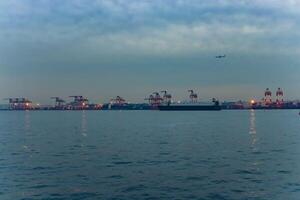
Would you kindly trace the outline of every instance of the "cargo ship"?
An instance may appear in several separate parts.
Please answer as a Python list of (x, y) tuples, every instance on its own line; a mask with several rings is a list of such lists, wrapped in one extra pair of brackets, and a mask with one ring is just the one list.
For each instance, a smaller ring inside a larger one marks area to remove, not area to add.
[(220, 106), (218, 101), (213, 101), (215, 102), (204, 104), (206, 103), (173, 103), (165, 105), (159, 105), (158, 108), (161, 111), (219, 111), (221, 110), (221, 106)]
[(112, 98), (110, 101), (110, 103), (103, 104), (101, 109), (104, 110), (150, 110), (151, 108), (152, 107), (148, 104), (142, 103), (133, 103), (125, 102), (127, 101), (123, 98), (119, 96), (115, 97), (117, 98)]
[(108, 104), (103, 104), (101, 110), (150, 110), (151, 108), (148, 104), (142, 103), (138, 103), (132, 104), (134, 103), (128, 103), (120, 105), (116, 104), (112, 104), (106, 103)]
[(162, 99), (162, 103), (157, 106), (158, 110), (163, 111), (217, 111), (221, 110), (221, 106), (219, 105), (219, 101), (214, 98), (213, 97), (212, 102), (205, 103), (201, 103), (197, 101), (198, 95), (192, 90), (187, 90), (190, 92), (189, 99), (190, 97), (190, 101), (181, 103), (182, 102), (172, 103), (171, 100), (171, 95), (164, 91), (164, 96), (160, 99)]

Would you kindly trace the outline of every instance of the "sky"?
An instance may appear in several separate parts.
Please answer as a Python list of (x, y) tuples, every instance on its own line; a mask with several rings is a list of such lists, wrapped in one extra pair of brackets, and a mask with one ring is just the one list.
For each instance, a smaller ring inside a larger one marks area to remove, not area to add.
[[(25, 96), (36, 102), (51, 103), (50, 96), (60, 96), (69, 101), (68, 95), (83, 95), (89, 97), (92, 102), (107, 102), (110, 98), (119, 95), (132, 102), (143, 102), (145, 97), (154, 91), (167, 90), (178, 100), (187, 98), (187, 90), (194, 89), (202, 101), (214, 97), (223, 100), (247, 100), (252, 98), (261, 99), (264, 91), (268, 86), (274, 93), (278, 87), (282, 87), (287, 99), (300, 99), (300, 0), (133, 0), (0, 0), (0, 98)], [(215, 56), (226, 54), (225, 59), (216, 59)]]

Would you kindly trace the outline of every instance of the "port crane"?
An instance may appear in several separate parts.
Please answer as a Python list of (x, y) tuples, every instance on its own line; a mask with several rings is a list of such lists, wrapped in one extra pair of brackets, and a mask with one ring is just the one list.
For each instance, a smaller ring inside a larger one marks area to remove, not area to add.
[(55, 108), (62, 108), (64, 106), (65, 100), (64, 100), (59, 97), (52, 97), (50, 98), (55, 100)]
[(144, 99), (147, 100), (148, 100), (150, 105), (154, 107), (158, 106), (159, 105), (163, 102), (163, 99), (158, 92), (154, 92), (147, 98)]
[(145, 98), (145, 100), (148, 100), (149, 104), (152, 105), (154, 100), (154, 97), (151, 93), (151, 96), (150, 94), (148, 98)]
[(9, 102), (9, 109), (15, 109), (24, 110), (31, 109), (32, 107), (32, 101), (29, 100), (29, 99), (22, 97), (18, 97), (20, 98), (6, 98), (3, 100), (8, 100)]
[(71, 96), (68, 97), (74, 98), (74, 101), (76, 102), (83, 101), (87, 101), (87, 99), (80, 95), (75, 95)]
[(8, 100), (9, 104), (9, 109), (14, 109), (17, 105), (18, 103), (17, 98), (4, 98), (4, 100)]
[(276, 92), (276, 103), (279, 105), (284, 103), (283, 96), (284, 96), (283, 91), (281, 88), (278, 88)]
[(265, 96), (264, 101), (265, 105), (269, 105), (272, 104), (272, 93), (268, 87), (265, 91), (264, 96)]
[(189, 98), (190, 97), (192, 103), (198, 102), (197, 101), (198, 95), (195, 93), (194, 92), (192, 89), (187, 91), (190, 92)]
[(155, 106), (157, 106), (161, 104), (163, 100), (163, 99), (158, 92), (154, 92), (153, 95), (154, 93), (154, 100), (153, 98), (154, 102), (153, 102)]
[(171, 94), (168, 94), (166, 90), (164, 90), (160, 92), (163, 93), (163, 102), (167, 104), (170, 104), (171, 102), (171, 98), (172, 98)]
[(80, 95), (75, 95), (71, 96), (68, 97), (74, 98), (74, 101), (69, 104), (72, 110), (73, 109), (84, 109), (88, 107), (88, 99)]
[(78, 95), (73, 95), (75, 96), (70, 96), (68, 97), (74, 98), (74, 103), (80, 103), (84, 104), (88, 102), (88, 99), (83, 97), (84, 96)]
[(118, 96), (115, 98), (111, 99), (111, 102), (112, 104), (123, 105), (126, 103), (125, 99), (119, 96)]

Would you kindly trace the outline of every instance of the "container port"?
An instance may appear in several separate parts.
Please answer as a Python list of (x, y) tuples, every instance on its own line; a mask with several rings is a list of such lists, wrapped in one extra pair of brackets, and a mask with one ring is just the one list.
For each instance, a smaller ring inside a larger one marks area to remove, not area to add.
[(300, 109), (300, 101), (296, 100), (292, 101), (284, 100), (284, 93), (281, 88), (277, 88), (274, 98), (272, 98), (273, 92), (268, 88), (263, 92), (263, 97), (259, 100), (252, 99), (247, 101), (237, 100), (239, 101), (226, 101), (220, 102), (213, 97), (211, 101), (199, 102), (198, 95), (193, 89), (188, 90), (188, 100), (180, 101), (174, 101), (171, 94), (166, 89), (159, 92), (152, 92), (148, 97), (144, 98), (145, 102), (137, 103), (128, 103), (125, 98), (118, 96), (110, 99), (110, 102), (101, 104), (102, 103), (90, 103), (89, 99), (81, 95), (76, 95), (68, 96), (72, 101), (67, 101), (60, 97), (50, 97), (53, 101), (53, 105), (42, 105), (35, 103), (28, 98), (23, 97), (9, 98), (5, 98), (6, 104), (1, 105), (0, 110), (174, 110), (226, 110), (261, 109)]

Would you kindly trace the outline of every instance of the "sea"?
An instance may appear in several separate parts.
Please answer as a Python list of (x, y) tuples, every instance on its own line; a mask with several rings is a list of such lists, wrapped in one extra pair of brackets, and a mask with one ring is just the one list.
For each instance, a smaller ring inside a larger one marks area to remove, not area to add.
[(82, 200), (105, 199), (112, 200), (154, 200), (158, 199), (177, 200), (185, 199), (208, 200), (300, 200), (300, 119), (299, 110), (224, 110), (222, 111), (178, 111), (165, 112), (157, 111), (0, 111), (0, 200)]

